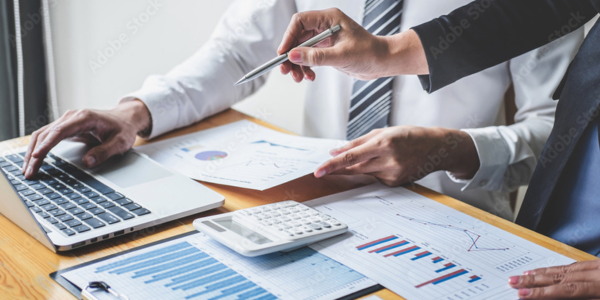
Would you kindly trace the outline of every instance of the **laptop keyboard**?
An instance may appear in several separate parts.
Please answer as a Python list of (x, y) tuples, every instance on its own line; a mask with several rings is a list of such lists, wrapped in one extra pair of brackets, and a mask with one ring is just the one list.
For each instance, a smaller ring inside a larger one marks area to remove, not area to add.
[(69, 236), (112, 225), (144, 215), (152, 213), (150, 211), (107, 186), (75, 166), (51, 154), (48, 155), (35, 179), (29, 181), (22, 175), (23, 153), (0, 157), (0, 167), (8, 176), (10, 182), (19, 193), (19, 195), (31, 211), (39, 215), (54, 227)]

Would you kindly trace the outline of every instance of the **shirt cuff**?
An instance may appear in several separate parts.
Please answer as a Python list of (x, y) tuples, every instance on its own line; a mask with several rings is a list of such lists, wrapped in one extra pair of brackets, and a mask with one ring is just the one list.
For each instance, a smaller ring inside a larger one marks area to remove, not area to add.
[(496, 127), (488, 127), (484, 128), (466, 129), (460, 130), (469, 134), (474, 142), (480, 161), (480, 168), (472, 179), (465, 180), (456, 178), (449, 172), (446, 173), (452, 181), (465, 185), (460, 189), (463, 191), (474, 189), (479, 189), (491, 191), (498, 191), (502, 189), (504, 179), (504, 175), (507, 169), (510, 158), (510, 154), (504, 140)]
[(151, 125), (151, 129), (146, 136), (140, 136), (145, 139), (152, 139), (176, 128), (179, 117), (178, 106), (179, 101), (176, 97), (176, 94), (171, 92), (169, 85), (159, 76), (150, 76), (145, 81), (141, 89), (132, 93), (125, 95), (120, 102), (126, 102), (138, 99), (145, 103), (150, 113)]

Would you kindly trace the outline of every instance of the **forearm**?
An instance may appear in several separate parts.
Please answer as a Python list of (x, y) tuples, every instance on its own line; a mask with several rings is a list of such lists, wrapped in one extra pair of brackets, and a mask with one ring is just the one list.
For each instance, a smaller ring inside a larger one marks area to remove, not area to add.
[(424, 49), (429, 69), (429, 77), (422, 78), (423, 88), (432, 92), (457, 80), (505, 61), (550, 42), (561, 36), (565, 27), (572, 31), (582, 26), (598, 13), (588, 0), (532, 0), (528, 1), (514, 0), (498, 0), (494, 1), (476, 1), (457, 9), (449, 14), (412, 28), (417, 32)]
[(408, 30), (392, 36), (381, 37), (382, 45), (387, 49), (383, 52), (387, 54), (382, 57), (381, 63), (386, 72), (385, 76), (410, 75), (419, 75), (428, 74), (429, 70), (428, 65), (423, 46), (414, 30)]
[(460, 179), (470, 179), (476, 174), (480, 166), (479, 156), (473, 140), (467, 133), (456, 129), (438, 128), (434, 128), (431, 130), (436, 130), (440, 132), (440, 136), (442, 139), (442, 145), (441, 143), (437, 154), (442, 158), (439, 170), (447, 171), (451, 173), (456, 177)]
[(152, 129), (151, 118), (150, 112), (144, 102), (138, 99), (134, 99), (132, 100), (119, 103), (116, 107), (112, 109), (119, 118), (129, 124), (129, 127), (135, 130), (141, 137), (145, 137)]

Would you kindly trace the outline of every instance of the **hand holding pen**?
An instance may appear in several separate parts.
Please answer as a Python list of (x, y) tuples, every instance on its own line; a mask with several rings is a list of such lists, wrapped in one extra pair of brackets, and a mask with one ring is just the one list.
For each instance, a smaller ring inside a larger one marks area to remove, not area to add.
[[(410, 30), (391, 36), (377, 36), (370, 33), (338, 9), (333, 8), (328, 10), (302, 12), (294, 15), (279, 46), (278, 53), (282, 54), (291, 49), (288, 54), (289, 61), (284, 62), (281, 66), (281, 73), (286, 74), (291, 73), (294, 80), (299, 83), (304, 79), (315, 81), (316, 75), (311, 67), (318, 66), (331, 66), (348, 75), (361, 80), (369, 80), (377, 78), (406, 74), (428, 74), (428, 68), (424, 51), (418, 37), (414, 31)], [(312, 48), (302, 47), (294, 48), (302, 42), (327, 30), (335, 25), (340, 25), (342, 30)]]

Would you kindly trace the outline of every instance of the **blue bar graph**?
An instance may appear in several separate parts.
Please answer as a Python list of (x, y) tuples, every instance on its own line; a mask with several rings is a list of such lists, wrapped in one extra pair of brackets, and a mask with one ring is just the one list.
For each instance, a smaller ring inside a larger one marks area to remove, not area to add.
[(109, 271), (109, 273), (113, 273), (120, 274), (126, 273), (138, 270), (158, 264), (168, 262), (190, 254), (197, 253), (201, 251), (196, 248), (186, 248), (186, 249), (173, 253), (162, 256), (152, 259), (144, 261), (131, 265), (120, 268), (115, 270)]
[(162, 287), (177, 292), (180, 297), (187, 299), (209, 299), (216, 300), (232, 296), (238, 299), (247, 299), (252, 297), (264, 300), (277, 299), (276, 297), (216, 259), (187, 242), (179, 243), (134, 256), (96, 268), (95, 273), (106, 273), (133, 279), (141, 285), (146, 285), (156, 288), (157, 284)]
[(178, 260), (162, 264), (155, 267), (146, 269), (142, 271), (137, 271), (132, 278), (136, 278), (145, 276), (153, 274), (164, 271), (184, 265), (188, 264), (191, 261), (198, 261), (208, 257), (208, 255), (202, 252), (194, 255), (181, 258)]
[(177, 244), (167, 247), (149, 252), (143, 255), (136, 256), (120, 261), (100, 267), (96, 269), (96, 273), (98, 273), (118, 267), (130, 264), (139, 261), (169, 253), (186, 248), (192, 247), (192, 245), (186, 242), (181, 243)]
[(210, 300), (215, 300), (235, 294), (245, 291), (252, 288), (257, 287), (255, 286), (257, 285), (252, 282), (246, 281), (247, 282), (241, 284), (221, 291), (221, 295), (216, 296), (209, 299)]
[(202, 261), (178, 268), (174, 270), (159, 274), (152, 276), (152, 280), (145, 281), (146, 284), (158, 281), (178, 275), (183, 274), (187, 272), (199, 269), (219, 262), (217, 260), (211, 257), (211, 258), (203, 260)]
[(250, 291), (240, 294), (236, 297), (239, 299), (246, 299), (268, 293), (265, 289), (259, 287)]
[(356, 247), (359, 250), (363, 250), (373, 246), (388, 242), (399, 238), (396, 236), (389, 236), (384, 238), (383, 238), (364, 244), (360, 245)]
[(222, 271), (228, 267), (221, 263), (218, 264), (195, 272), (194, 272), (181, 276), (171, 279), (172, 283), (167, 284), (164, 286), (168, 287), (182, 283), (188, 281), (206, 276), (212, 274)]
[(273, 300), (278, 298), (271, 294), (266, 295), (252, 300)]
[(455, 267), (457, 265), (455, 265), (451, 263), (447, 263), (444, 268), (436, 270), (435, 272), (438, 273), (443, 272), (450, 269)]
[[(173, 290), (180, 289), (185, 291), (194, 288), (206, 285), (226, 278), (234, 275), (237, 274), (234, 270), (229, 269), (227, 270), (226, 270), (210, 276), (204, 277), (201, 279), (188, 283), (178, 286), (172, 288)], [(171, 284), (166, 284), (168, 285), (164, 285), (167, 287), (171, 286)]]
[(434, 282), (432, 283), (435, 285), (457, 277), (468, 273), (469, 272), (464, 270), (462, 271), (457, 273)]
[(430, 251), (426, 251), (415, 255), (415, 257), (410, 260), (413, 260), (414, 261), (428, 256), (432, 254), (432, 253), (428, 252)]
[(205, 294), (210, 293), (221, 288), (227, 287), (247, 280), (246, 278), (240, 275), (239, 275), (232, 278), (213, 284), (206, 286), (206, 290), (198, 293), (196, 293), (186, 297), (186, 299), (191, 299)]

